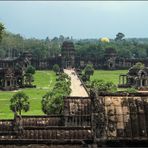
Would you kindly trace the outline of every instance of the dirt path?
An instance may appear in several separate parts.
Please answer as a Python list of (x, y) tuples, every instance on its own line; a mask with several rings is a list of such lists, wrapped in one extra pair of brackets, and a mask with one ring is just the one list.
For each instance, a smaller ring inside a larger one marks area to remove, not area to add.
[(88, 94), (85, 89), (81, 83), (81, 82), (73, 69), (64, 69), (64, 73), (65, 73), (71, 77), (71, 87), (72, 91), (70, 95), (71, 96), (87, 97), (88, 97)]

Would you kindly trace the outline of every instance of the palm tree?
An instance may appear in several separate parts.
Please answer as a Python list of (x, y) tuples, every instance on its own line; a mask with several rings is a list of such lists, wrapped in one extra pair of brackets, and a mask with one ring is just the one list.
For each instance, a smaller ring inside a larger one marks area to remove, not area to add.
[(22, 110), (26, 112), (29, 111), (30, 105), (29, 98), (25, 93), (21, 91), (22, 92), (19, 92), (12, 96), (12, 98), (10, 100), (10, 109), (15, 113), (19, 113), (19, 115), (21, 115)]

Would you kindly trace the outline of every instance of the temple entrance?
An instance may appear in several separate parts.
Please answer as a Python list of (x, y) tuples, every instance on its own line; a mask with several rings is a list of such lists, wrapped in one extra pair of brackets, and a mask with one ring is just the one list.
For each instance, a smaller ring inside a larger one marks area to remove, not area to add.
[(64, 61), (64, 67), (67, 68), (72, 68), (73, 66), (72, 59), (69, 57), (67, 57)]
[(65, 63), (65, 67), (68, 68), (72, 68), (71, 62), (68, 60), (66, 60)]
[(65, 68), (70, 68), (74, 67), (75, 63), (74, 65), (75, 61), (75, 51), (73, 42), (69, 41), (65, 41), (64, 43), (63, 41), (62, 50), (61, 48), (62, 58), (62, 67)]
[(142, 80), (142, 86), (145, 86), (145, 80)]
[(143, 79), (142, 82), (142, 86), (147, 86), (147, 80)]
[(109, 63), (109, 68), (112, 68), (113, 66), (113, 64), (111, 63)]

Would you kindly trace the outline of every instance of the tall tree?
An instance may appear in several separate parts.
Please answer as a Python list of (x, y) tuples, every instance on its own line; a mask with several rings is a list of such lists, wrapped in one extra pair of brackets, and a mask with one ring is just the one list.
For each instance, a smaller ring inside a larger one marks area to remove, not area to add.
[(44, 95), (41, 102), (42, 106), (42, 111), (46, 114), (50, 115), (51, 114), (61, 114), (63, 110), (64, 104), (64, 100), (63, 100), (65, 96), (68, 96), (71, 92), (70, 83), (71, 85), (70, 80), (70, 78), (65, 74), (61, 74), (57, 80), (56, 84), (55, 84), (54, 88)]
[(29, 101), (29, 97), (23, 92), (21, 92), (23, 91), (19, 92), (12, 96), (12, 98), (10, 100), (10, 109), (15, 113), (19, 113), (20, 116), (23, 110), (24, 111), (26, 112), (29, 111), (30, 105)]
[(52, 90), (50, 91), (43, 96), (42, 100), (41, 104), (42, 102), (42, 110), (45, 114), (49, 115), (54, 114), (60, 114), (62, 113), (63, 105), (63, 96), (62, 94)]
[(89, 79), (87, 80), (90, 80), (90, 76), (93, 75), (94, 71), (93, 65), (91, 64), (87, 64), (84, 70), (84, 72), (85, 76)]
[(119, 32), (116, 36), (115, 40), (117, 41), (121, 41), (125, 36), (123, 33)]

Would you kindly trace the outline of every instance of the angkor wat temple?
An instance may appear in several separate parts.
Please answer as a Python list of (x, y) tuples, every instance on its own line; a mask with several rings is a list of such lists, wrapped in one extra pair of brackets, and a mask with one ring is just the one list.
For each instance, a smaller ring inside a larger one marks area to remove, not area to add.
[(0, 120), (0, 147), (9, 147), (13, 148), (20, 147), (29, 147), (34, 148), (38, 147), (63, 148), (83, 148), (81, 147), (90, 148), (95, 148), (105, 146), (105, 147), (109, 146), (147, 146), (148, 144), (148, 94), (143, 94), (139, 93), (133, 94), (123, 94), (119, 93), (113, 94), (100, 94), (94, 91), (90, 93), (90, 97), (65, 97), (64, 102), (64, 109), (62, 115), (40, 116), (16, 116), (11, 120)]
[[(29, 116), (19, 116), (14, 113), (14, 119), (4, 120), (0, 120), (0, 148), (12, 148), (25, 147), (36, 148), (40, 147), (61, 148), (90, 148), (124, 146), (148, 146), (148, 93), (101, 93), (95, 90), (91, 90), (88, 97), (76, 97), (78, 96), (71, 97), (69, 96), (64, 98), (64, 106), (62, 114), (58, 115), (56, 114), (48, 116), (46, 115), (39, 116), (35, 115)], [(0, 62), (3, 69), (2, 72), (6, 67), (6, 71), (13, 70), (13, 74), (9, 75), (5, 75), (1, 79), (1, 84), (5, 79), (7, 84), (18, 84), (23, 85), (17, 82), (21, 82), (22, 78), (23, 69), (28, 65), (29, 61), (38, 69), (50, 69), (55, 64), (59, 64), (62, 68), (69, 67), (83, 67), (87, 63), (93, 63), (96, 68), (104, 68), (109, 69), (126, 68), (130, 67), (138, 61), (131, 60), (128, 64), (128, 60), (118, 61), (116, 53), (114, 49), (106, 49), (106, 54), (104, 60), (98, 61), (92, 57), (91, 61), (81, 58), (80, 60), (75, 54), (74, 44), (71, 42), (64, 42), (62, 48), (62, 56), (57, 57), (45, 60), (37, 60), (31, 57), (31, 55), (25, 54), (22, 55), (16, 59), (6, 61), (5, 59)], [(16, 62), (18, 63), (22, 69), (21, 68), (21, 73), (17, 75), (17, 70), (15, 71)], [(143, 77), (144, 72), (142, 71), (138, 73)], [(142, 81), (142, 85), (147, 82)], [(8, 86), (6, 84), (6, 89)]]
[[(134, 65), (138, 62), (142, 62), (147, 68), (148, 64), (148, 59), (136, 59), (120, 58), (117, 54), (116, 50), (113, 48), (106, 48), (105, 51), (104, 58), (100, 59), (99, 58), (90, 56), (86, 58), (87, 57), (80, 56), (82, 57), (77, 56), (75, 50), (74, 43), (70, 41), (64, 41), (61, 47), (61, 54), (58, 56), (52, 57), (45, 59), (38, 59), (34, 57), (30, 58), (31, 63), (36, 69), (41, 70), (48, 69), (52, 69), (54, 64), (58, 64), (61, 67), (66, 67), (70, 66), (78, 68), (84, 68), (88, 63), (92, 63), (95, 69), (106, 69), (110, 70), (121, 69), (128, 69)], [(16, 62), (16, 58), (17, 59), (19, 58), (17, 57), (13, 59), (8, 59), (10, 58), (0, 60), (0, 68), (3, 64), (4, 63), (11, 63), (12, 61)]]
[(71, 65), (72, 67), (81, 68), (85, 67), (88, 63), (92, 63), (95, 68), (98, 69), (106, 69), (110, 70), (121, 69), (128, 69), (132, 66), (136, 64), (137, 62), (141, 62), (147, 66), (148, 66), (148, 59), (136, 59), (120, 58), (117, 54), (116, 50), (113, 48), (106, 48), (104, 56), (104, 58), (100, 59), (96, 57), (92, 56), (86, 57), (88, 58), (81, 56), (82, 57), (77, 56), (75, 50), (74, 43), (70, 41), (65, 41), (62, 46), (61, 49), (61, 55), (54, 57), (53, 57), (46, 59), (37, 59), (33, 57), (31, 62), (33, 66), (37, 69), (52, 69), (53, 64), (57, 64), (64, 67), (65, 66)]

